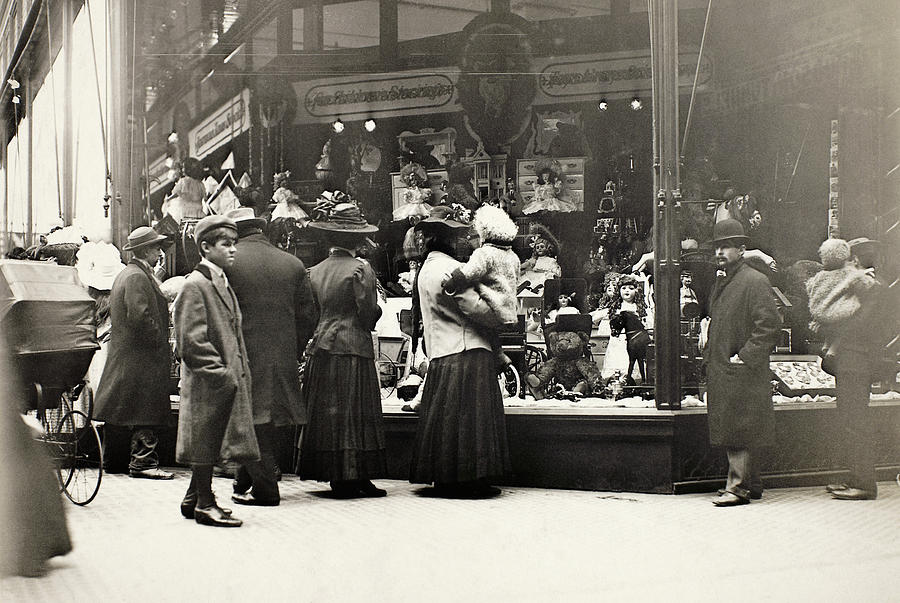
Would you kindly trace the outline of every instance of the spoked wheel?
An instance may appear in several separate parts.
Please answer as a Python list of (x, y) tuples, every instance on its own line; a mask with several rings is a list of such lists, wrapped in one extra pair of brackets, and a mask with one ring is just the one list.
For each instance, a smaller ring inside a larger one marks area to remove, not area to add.
[(513, 364), (508, 364), (498, 376), (501, 392), (504, 398), (515, 397), (520, 395), (522, 384), (519, 372)]
[(526, 374), (534, 372), (540, 364), (546, 361), (546, 355), (544, 351), (534, 346), (526, 345), (525, 348), (525, 356)]
[(63, 492), (76, 505), (86, 505), (92, 501), (98, 492), (102, 478), (102, 470), (103, 458), (100, 438), (95, 426), (86, 414), (78, 410), (71, 410), (60, 421), (59, 429), (50, 436), (57, 466), (58, 476)]
[(401, 367), (385, 353), (381, 352), (376, 360), (376, 365), (382, 399), (386, 399), (392, 395), (396, 389), (400, 376)]

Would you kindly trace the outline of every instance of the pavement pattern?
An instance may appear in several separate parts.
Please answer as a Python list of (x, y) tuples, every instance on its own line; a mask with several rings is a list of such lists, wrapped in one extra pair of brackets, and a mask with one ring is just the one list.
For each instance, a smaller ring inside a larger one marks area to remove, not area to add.
[(836, 501), (819, 488), (771, 489), (747, 507), (715, 508), (709, 494), (661, 495), (520, 488), (505, 488), (499, 497), (487, 500), (447, 500), (421, 496), (422, 486), (387, 480), (375, 482), (389, 492), (384, 499), (337, 500), (324, 495), (328, 486), (286, 475), (281, 483), (282, 502), (279, 507), (242, 507), (230, 503), (230, 479), (216, 478), (214, 484), (219, 500), (246, 523), (239, 529), (211, 528), (180, 517), (178, 506), (190, 473), (180, 468), (174, 481), (137, 480), (121, 475), (105, 475), (97, 498), (85, 508), (65, 503), (75, 551), (50, 563), (51, 571), (43, 578), (9, 578), (0, 582), (0, 601), (242, 601), (430, 601), (853, 601), (900, 601), (900, 487), (894, 482), (881, 483), (876, 501)]

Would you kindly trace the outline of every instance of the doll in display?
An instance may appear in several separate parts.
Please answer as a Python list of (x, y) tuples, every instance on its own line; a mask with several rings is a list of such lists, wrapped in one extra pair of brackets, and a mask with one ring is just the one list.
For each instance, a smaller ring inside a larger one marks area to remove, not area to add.
[[(610, 321), (611, 337), (606, 359), (609, 361), (614, 341), (619, 342), (616, 351), (620, 358), (611, 360), (621, 363), (621, 353), (623, 343), (627, 366), (626, 377), (631, 380), (635, 363), (638, 367), (643, 384), (646, 382), (646, 352), (650, 342), (650, 337), (643, 320), (647, 317), (647, 306), (644, 298), (643, 283), (631, 275), (624, 275), (617, 281), (618, 295), (610, 308)], [(611, 372), (618, 368), (610, 366)], [(604, 371), (608, 368), (605, 362)]]
[(286, 171), (274, 174), (274, 183), (275, 191), (273, 194), (272, 201), (275, 205), (271, 215), (272, 220), (280, 218), (292, 218), (299, 226), (304, 227), (310, 222), (309, 215), (299, 206), (299, 198), (288, 186), (291, 174), (290, 171)]
[(428, 179), (425, 169), (419, 163), (411, 162), (401, 168), (400, 177), (406, 187), (400, 194), (400, 204), (393, 211), (392, 217), (394, 221), (401, 221), (415, 215), (426, 217), (430, 214), (432, 207), (429, 203), (432, 198), (432, 190), (426, 187)]
[(597, 327), (595, 336), (603, 338), (609, 338), (611, 334), (609, 322), (610, 316), (610, 309), (618, 294), (618, 280), (622, 275), (615, 272), (607, 272), (604, 279), (603, 291), (597, 301), (596, 307), (589, 312), (592, 319), (592, 326)]
[(542, 296), (544, 284), (547, 279), (561, 278), (561, 269), (555, 257), (558, 249), (558, 243), (553, 235), (540, 225), (533, 225), (536, 232), (530, 243), (532, 250), (532, 256), (521, 264), (518, 290), (519, 296)]
[(570, 293), (560, 293), (557, 300), (558, 306), (557, 308), (550, 311), (547, 318), (547, 323), (551, 324), (556, 322), (556, 317), (560, 315), (580, 314), (580, 310), (574, 305), (575, 292)]
[(402, 272), (398, 274), (398, 283), (408, 296), (411, 294), (419, 267), (419, 261), (415, 259), (411, 259), (408, 263), (409, 270), (406, 272)]
[(192, 157), (187, 157), (184, 161), (182, 167), (182, 175), (176, 183), (171, 193), (164, 201), (161, 208), (163, 215), (170, 215), (175, 221), (179, 223), (186, 218), (202, 218), (206, 212), (204, 207), (207, 191), (202, 181), (204, 174), (204, 169), (200, 161)]
[(531, 214), (541, 211), (549, 211), (570, 212), (575, 211), (576, 207), (574, 203), (563, 198), (563, 182), (559, 176), (559, 164), (547, 158), (538, 161), (535, 165), (535, 175), (537, 176), (534, 187), (535, 194), (533, 199), (523, 210), (523, 214)]

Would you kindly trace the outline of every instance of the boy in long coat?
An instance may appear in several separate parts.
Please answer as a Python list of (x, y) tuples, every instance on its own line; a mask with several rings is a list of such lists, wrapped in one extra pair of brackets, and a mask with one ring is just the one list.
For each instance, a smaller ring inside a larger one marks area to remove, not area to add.
[(767, 277), (744, 263), (743, 257), (747, 240), (739, 221), (728, 219), (715, 224), (713, 244), (719, 271), (710, 299), (708, 342), (704, 350), (708, 376), (708, 416), (710, 445), (725, 447), (729, 463), (729, 470), (725, 490), (713, 503), (721, 507), (745, 504), (762, 496), (762, 485), (755, 451), (771, 435), (773, 415), (769, 356), (776, 342), (781, 322)]
[(259, 459), (259, 451), (253, 427), (251, 400), (251, 374), (241, 328), (241, 314), (237, 299), (228, 283), (223, 269), (234, 263), (237, 228), (233, 220), (215, 214), (199, 221), (195, 229), (195, 238), (203, 258), (187, 279), (175, 302), (176, 346), (182, 361), (182, 383), (176, 454), (176, 460), (192, 466), (192, 479), (181, 506), (181, 514), (202, 524), (223, 527), (238, 527), (243, 523), (217, 505), (212, 490), (213, 465), (221, 459), (250, 463)]
[(158, 439), (154, 428), (165, 424), (170, 412), (168, 385), (171, 360), (168, 338), (169, 316), (167, 302), (152, 274), (152, 264), (157, 261), (165, 237), (146, 225), (133, 230), (124, 249), (133, 253), (133, 258), (114, 280), (110, 295), (110, 316), (111, 324), (109, 353), (96, 395), (95, 419), (107, 422), (104, 446), (108, 454), (107, 463), (115, 468), (117, 460), (110, 442), (118, 440), (117, 435), (122, 432), (131, 439), (131, 455), (128, 467), (131, 477), (155, 479), (172, 479), (174, 474), (160, 470), (157, 451)]
[(307, 421), (306, 405), (301, 396), (297, 366), (318, 319), (318, 313), (314, 303), (306, 268), (300, 259), (272, 245), (262, 231), (266, 220), (255, 217), (252, 208), (244, 207), (229, 211), (226, 215), (234, 220), (238, 228), (239, 244), (235, 262), (226, 272), (240, 304), (243, 319), (242, 327), (252, 373), (252, 398), (254, 425), (261, 456), (261, 461), (237, 467), (233, 500), (240, 504), (272, 506), (279, 504), (280, 498), (275, 472), (275, 438), (278, 427), (304, 425)]

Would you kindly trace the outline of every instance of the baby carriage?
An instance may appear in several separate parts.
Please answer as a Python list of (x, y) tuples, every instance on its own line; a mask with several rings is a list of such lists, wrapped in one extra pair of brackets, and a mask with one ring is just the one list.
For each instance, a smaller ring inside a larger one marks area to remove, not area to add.
[(84, 378), (94, 353), (98, 348), (94, 318), (94, 302), (79, 281), (74, 267), (21, 260), (0, 260), (0, 328), (21, 393), (19, 410), (35, 417), (44, 428), (41, 437), (54, 463), (61, 490), (76, 504), (86, 505), (96, 496), (102, 476), (102, 450), (98, 433), (91, 420), (92, 393)]

